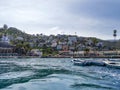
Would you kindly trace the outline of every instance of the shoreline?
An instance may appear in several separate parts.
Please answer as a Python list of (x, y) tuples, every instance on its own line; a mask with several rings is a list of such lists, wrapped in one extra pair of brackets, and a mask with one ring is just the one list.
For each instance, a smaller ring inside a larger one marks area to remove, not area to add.
[(47, 57), (39, 56), (0, 56), (0, 58), (120, 58), (120, 56), (81, 56), (77, 57), (67, 56), (62, 56), (58, 57), (54, 56), (45, 56)]

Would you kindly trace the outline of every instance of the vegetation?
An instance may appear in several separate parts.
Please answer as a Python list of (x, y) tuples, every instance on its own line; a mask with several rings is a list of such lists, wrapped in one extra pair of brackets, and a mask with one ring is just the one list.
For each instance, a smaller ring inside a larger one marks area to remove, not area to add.
[(89, 56), (90, 49), (88, 48), (87, 47), (84, 51), (84, 55), (87, 56)]
[[(43, 52), (43, 56), (47, 56), (52, 55), (52, 56), (57, 55), (59, 50), (55, 49), (58, 47), (52, 47), (52, 44), (55, 40), (57, 44), (61, 43), (65, 43), (62, 45), (64, 46), (64, 44), (69, 45), (67, 46), (69, 47), (76, 47), (70, 51), (72, 51), (75, 52), (81, 50), (85, 51), (86, 56), (88, 53), (89, 55), (89, 51), (92, 50), (109, 50), (120, 49), (120, 40), (115, 43), (114, 42), (101, 40), (97, 38), (91, 37), (87, 38), (85, 37), (81, 37), (73, 35), (56, 35), (58, 36), (52, 35), (49, 36), (41, 34), (35, 34), (37, 35), (33, 34), (33, 35), (25, 33), (24, 31), (18, 29), (13, 27), (9, 27), (5, 24), (1, 29), (0, 27), (0, 38), (1, 38), (3, 34), (7, 34), (9, 36), (10, 40), (10, 42), (11, 44), (16, 46), (16, 51), (17, 53), (25, 55), (33, 49), (38, 49), (42, 51)], [(69, 40), (68, 41), (68, 37), (75, 37), (77, 38), (77, 42), (74, 42), (72, 45), (68, 44)], [(99, 42), (103, 42), (105, 44), (101, 47), (97, 46), (97, 42), (98, 44)], [(93, 43), (88, 43), (90, 41)], [(114, 33), (116, 34), (115, 30)], [(81, 49), (78, 48), (81, 47)], [(115, 34), (114, 36), (116, 37)]]

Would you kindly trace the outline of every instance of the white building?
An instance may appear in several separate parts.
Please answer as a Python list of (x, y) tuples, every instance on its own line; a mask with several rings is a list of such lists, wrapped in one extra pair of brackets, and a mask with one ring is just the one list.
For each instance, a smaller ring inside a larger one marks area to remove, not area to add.
[(24, 41), (23, 37), (19, 37), (19, 36), (15, 39), (20, 40), (22, 41), (23, 39)]
[(50, 43), (52, 43), (51, 47), (56, 47), (57, 45), (57, 40), (55, 39)]
[(55, 43), (54, 41), (51, 46), (52, 47), (56, 47), (57, 45), (56, 41)]
[(3, 35), (1, 39), (2, 42), (10, 43), (10, 40), (7, 35)]
[(41, 57), (42, 56), (42, 52), (38, 49), (32, 49), (31, 52), (33, 56), (40, 56)]

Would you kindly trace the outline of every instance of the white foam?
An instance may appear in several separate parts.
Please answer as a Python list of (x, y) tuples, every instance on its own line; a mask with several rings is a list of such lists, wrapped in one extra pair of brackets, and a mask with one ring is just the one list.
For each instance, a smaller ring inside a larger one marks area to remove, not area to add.
[(24, 71), (22, 72), (12, 72), (1, 74), (0, 75), (0, 79), (9, 79), (21, 77), (25, 77), (30, 76), (34, 74), (32, 71)]

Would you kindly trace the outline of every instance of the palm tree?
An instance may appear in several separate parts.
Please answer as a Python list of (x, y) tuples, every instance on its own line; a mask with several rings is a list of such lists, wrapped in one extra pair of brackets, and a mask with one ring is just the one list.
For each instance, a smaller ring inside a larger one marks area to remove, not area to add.
[(84, 51), (84, 55), (87, 56), (89, 55), (90, 49), (88, 48), (87, 47)]
[(113, 31), (114, 43), (116, 52), (117, 54), (117, 50), (116, 45), (117, 44), (116, 40), (117, 34), (117, 30), (113, 30)]
[(94, 38), (92, 39), (93, 43), (93, 47), (94, 45), (95, 47), (98, 42), (98, 39)]
[(117, 32), (117, 30), (113, 30), (113, 32), (114, 42), (116, 40)]

